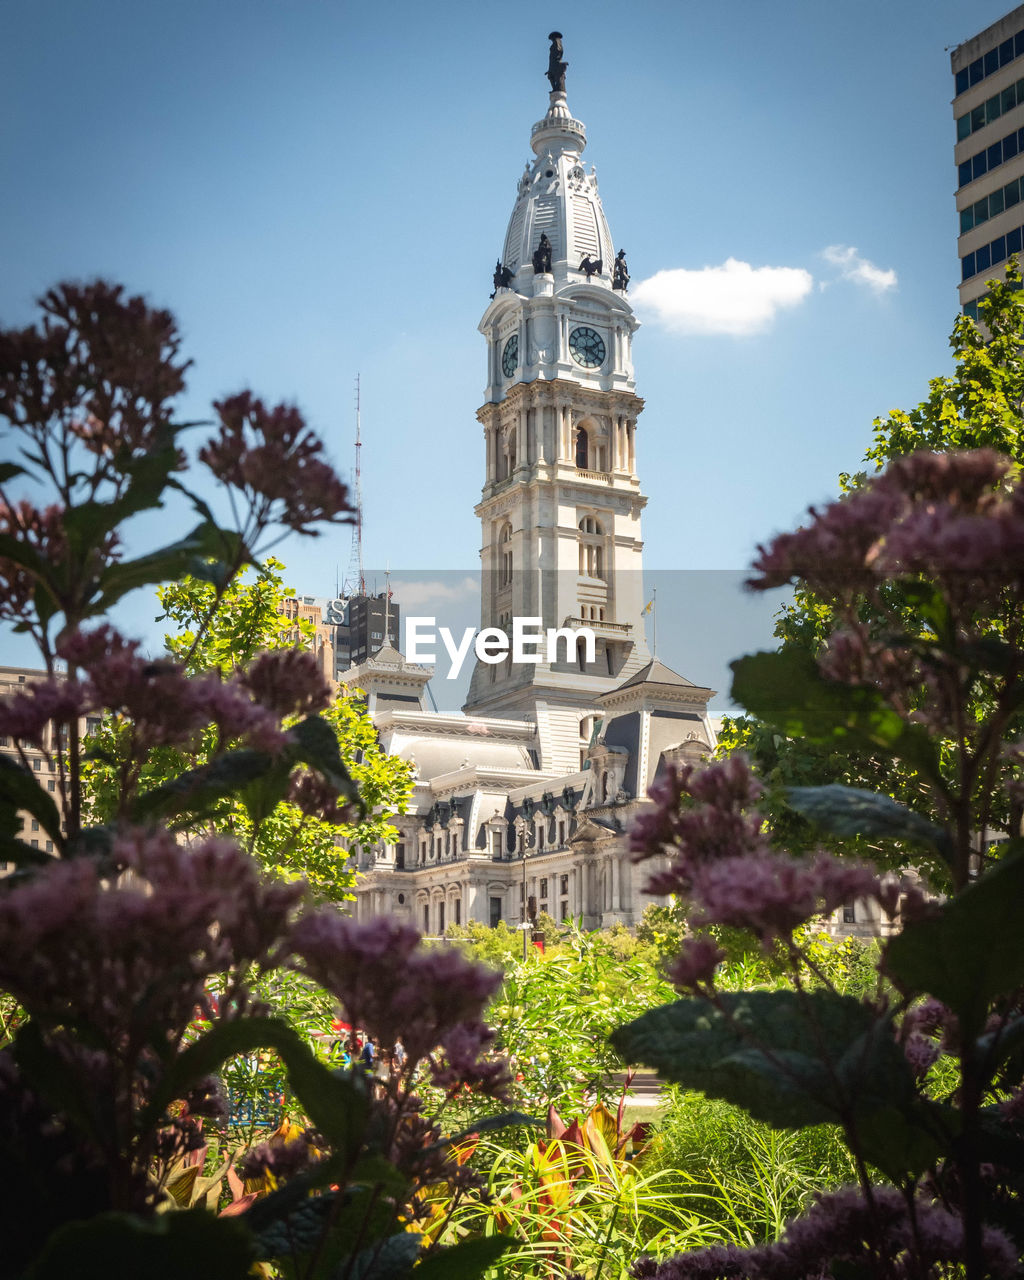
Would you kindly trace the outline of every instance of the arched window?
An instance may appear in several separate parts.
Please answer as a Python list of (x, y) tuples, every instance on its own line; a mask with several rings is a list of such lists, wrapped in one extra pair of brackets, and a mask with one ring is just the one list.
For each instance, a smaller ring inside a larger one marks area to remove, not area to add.
[(513, 573), (513, 557), (512, 544), (513, 532), (511, 523), (507, 522), (502, 528), (499, 537), (499, 584), (503, 587), (511, 584)]
[(575, 463), (577, 468), (585, 470), (589, 467), (590, 442), (588, 433), (585, 428), (581, 427), (576, 430), (575, 445)]

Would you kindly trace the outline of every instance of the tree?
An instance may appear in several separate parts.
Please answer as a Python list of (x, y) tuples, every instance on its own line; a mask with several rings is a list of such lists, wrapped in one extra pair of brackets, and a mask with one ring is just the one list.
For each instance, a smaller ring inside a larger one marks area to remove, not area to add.
[[(274, 876), (289, 881), (304, 878), (318, 898), (339, 901), (350, 898), (354, 872), (349, 864), (350, 850), (397, 837), (390, 818), (404, 809), (413, 785), (409, 764), (382, 751), (372, 722), (358, 693), (342, 688), (321, 715), (334, 731), (338, 753), (361, 798), (361, 806), (339, 806), (324, 817), (324, 800), (308, 772), (293, 779), (288, 796), (266, 811), (239, 796), (226, 796), (218, 809), (184, 830), (193, 838), (215, 831), (233, 836)], [(270, 556), (252, 575), (240, 573), (225, 587), (188, 575), (157, 590), (164, 615), (178, 630), (165, 636), (166, 651), (190, 677), (215, 672), (226, 678), (245, 671), (259, 653), (295, 649), (297, 641), (312, 642), (313, 625), (286, 617), (282, 604), (292, 593), (284, 585), (281, 562)], [(126, 761), (131, 758), (131, 727), (122, 716), (110, 715), (90, 739), (84, 768), (91, 819), (104, 823), (114, 818)], [(143, 794), (186, 772), (207, 766), (216, 745), (216, 730), (206, 728), (191, 749), (167, 746), (154, 749), (138, 769), (137, 786)]]
[[(980, 324), (963, 315), (956, 320), (950, 342), (956, 360), (953, 374), (931, 380), (928, 397), (910, 412), (895, 410), (874, 422), (874, 439), (864, 458), (879, 473), (886, 464), (920, 450), (940, 452), (988, 448), (1024, 465), (1024, 299), (1019, 268), (1014, 260), (1008, 265), (1005, 282), (995, 281), (979, 307)], [(824, 740), (785, 731), (776, 717), (759, 717), (752, 703), (746, 703), (749, 715), (726, 718), (720, 738), (721, 753), (746, 752), (768, 789), (767, 808), (780, 845), (794, 850), (820, 844), (821, 834), (786, 802), (787, 789), (833, 781), (880, 791), (918, 811), (927, 811), (929, 799), (918, 770), (867, 743), (836, 734)], [(779, 612), (775, 631), (792, 670), (826, 658), (825, 649), (848, 595), (839, 587), (829, 591), (806, 578), (796, 580), (794, 601)], [(895, 629), (919, 628), (919, 643), (927, 646), (940, 619), (928, 617), (919, 584), (877, 583), (877, 598), (859, 598), (859, 622), (880, 640)], [(832, 838), (833, 846), (869, 855), (880, 865), (901, 866), (920, 860), (920, 852), (880, 835), (865, 837)], [(987, 618), (975, 620), (985, 643), (998, 645), (1017, 630), (1017, 603), (1011, 596), (989, 599)], [(1002, 803), (988, 806), (986, 828), (990, 833), (1019, 834), (1023, 810), (1013, 793), (1001, 791)], [(972, 688), (969, 713), (976, 722), (992, 709), (992, 680), (979, 671)], [(868, 471), (840, 476), (840, 491), (848, 497), (862, 491), (869, 480)], [(924, 715), (931, 692), (922, 687), (906, 710)], [(943, 868), (925, 860), (935, 880), (944, 883)], [(1024, 730), (1019, 715), (1007, 731)], [(954, 756), (947, 745), (939, 756), (949, 762)], [(739, 676), (740, 687), (750, 689), (750, 678)]]
[[(176, 478), (185, 463), (172, 403), (185, 387), (175, 319), (116, 286), (63, 284), (41, 299), (42, 322), (22, 331), (0, 331), (0, 428), (14, 437), (20, 460), (0, 463), (0, 618), (34, 639), (47, 674), (0, 700), (0, 855), (16, 869), (0, 879), (0, 1001), (21, 1013), (0, 1023), (0, 1275), (47, 1279), (112, 1275), (243, 1280), (258, 1270), (297, 1276), (388, 1274), (406, 1280), (421, 1257), (422, 1193), (461, 1172), (432, 1112), (424, 1112), (417, 1081), (429, 1074), (444, 1106), (468, 1087), (500, 1093), (506, 1071), (490, 1057), (482, 1010), (500, 980), (450, 951), (425, 951), (414, 929), (388, 920), (357, 922), (332, 904), (312, 905), (303, 885), (274, 882), (233, 841), (219, 834), (185, 842), (180, 834), (212, 825), (238, 801), (256, 830), (290, 793), (324, 818), (343, 805), (373, 807), (358, 796), (338, 746), (356, 713), (350, 708), (322, 717), (330, 692), (313, 655), (299, 648), (253, 649), (244, 670), (186, 669), (171, 658), (153, 663), (105, 620), (110, 607), (131, 590), (191, 576), (213, 584), (188, 652), (194, 661), (240, 568), (257, 563), (281, 535), (349, 517), (346, 489), (322, 457), (322, 446), (293, 405), (268, 406), (246, 391), (215, 404), (219, 428), (197, 456), (227, 490), (235, 527), (222, 527), (191, 483)], [(250, 1153), (240, 1172), (248, 1190), (219, 1218), (202, 1206), (201, 1149), (224, 1110), (217, 1074), (233, 1059), (275, 1051), (309, 1125), (292, 1143), (280, 1140)], [(361, 1071), (332, 1071), (289, 1024), (267, 1014), (260, 989), (280, 975), (312, 986), (385, 1046), (403, 1036), (405, 1062), (376, 1090)], [(108, 758), (113, 784), (106, 823), (83, 822), (80, 724), (106, 714), (117, 718)], [(201, 517), (191, 534), (127, 560), (124, 526), (176, 491)], [(500, 1239), (470, 1243), (427, 1261), (417, 1275), (477, 1277), (506, 1247)], [(26, 812), (54, 843), (52, 857), (17, 837)], [(187, 768), (147, 786), (148, 770), (168, 752), (178, 752)], [(64, 808), (26, 764), (28, 751), (45, 756)]]
[[(633, 1268), (645, 1280), (712, 1280), (727, 1275), (759, 1280), (870, 1276), (878, 1280), (990, 1279), (1018, 1275), (1023, 1250), (1024, 942), (1018, 920), (1024, 885), (1024, 841), (1018, 831), (993, 848), (976, 840), (1022, 797), (1020, 720), (1024, 705), (1024, 480), (1016, 463), (990, 449), (903, 454), (796, 530), (762, 548), (754, 569), (765, 588), (798, 579), (831, 609), (831, 632), (819, 655), (794, 645), (735, 662), (735, 696), (786, 738), (893, 762), (918, 789), (920, 804), (910, 809), (887, 794), (835, 782), (789, 789), (788, 802), (826, 834), (869, 841), (892, 837), (944, 867), (948, 897), (931, 901), (909, 880), (825, 851), (793, 859), (768, 840), (759, 782), (741, 756), (668, 773), (632, 833), (633, 852), (656, 860), (648, 891), (685, 901), (690, 928), (669, 974), (684, 997), (620, 1027), (611, 1038), (626, 1060), (652, 1066), (664, 1079), (733, 1104), (778, 1130), (804, 1130), (826, 1122), (842, 1129), (858, 1185), (820, 1196), (773, 1244), (711, 1249)], [(882, 947), (874, 991), (859, 1000), (820, 959), (803, 930), (809, 921), (854, 900), (872, 902), (903, 925)], [(746, 929), (767, 955), (784, 955), (793, 980), (788, 990), (726, 990), (718, 968), (725, 955), (713, 932), (722, 927)]]

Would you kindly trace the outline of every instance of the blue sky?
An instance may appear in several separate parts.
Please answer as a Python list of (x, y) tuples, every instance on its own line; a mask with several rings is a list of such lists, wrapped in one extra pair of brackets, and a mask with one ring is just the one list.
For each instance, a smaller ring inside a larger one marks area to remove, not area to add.
[[(633, 4), (358, 4), (319, 0), (37, 0), (5, 7), (0, 66), (0, 253), (0, 324), (27, 323), (37, 294), (61, 278), (113, 277), (177, 313), (194, 366), (184, 414), (203, 417), (212, 398), (244, 387), (301, 404), (343, 471), (351, 465), (355, 374), (362, 382), (366, 563), (419, 571), (475, 569), (483, 444), (475, 414), (485, 382), (484, 341), (477, 332), (534, 123), (547, 109), (547, 31), (564, 32), (569, 107), (584, 122), (614, 240), (627, 250), (642, 327), (633, 344), (639, 392), (648, 401), (637, 439), (650, 569), (742, 570), (758, 541), (794, 524), (808, 505), (834, 494), (838, 472), (858, 467), (876, 415), (921, 400), (929, 378), (949, 370), (948, 338), (958, 303), (949, 50), (1007, 11), (983, 0), (862, 0), (857, 5), (786, 0), (720, 0), (716, 5), (640, 0)], [(350, 559), (346, 531), (279, 549), (299, 591), (328, 595)], [(148, 600), (129, 615), (138, 630), (152, 625)], [(691, 623), (706, 633), (715, 623), (705, 612)]]

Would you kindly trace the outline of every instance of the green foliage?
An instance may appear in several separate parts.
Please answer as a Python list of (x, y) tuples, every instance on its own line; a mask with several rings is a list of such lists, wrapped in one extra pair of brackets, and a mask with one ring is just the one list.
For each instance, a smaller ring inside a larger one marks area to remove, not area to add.
[(786, 1221), (808, 1207), (815, 1193), (835, 1189), (856, 1177), (853, 1162), (837, 1129), (826, 1125), (781, 1131), (753, 1120), (743, 1109), (701, 1094), (672, 1090), (670, 1104), (640, 1160), (643, 1173), (665, 1172), (681, 1228), (694, 1237), (689, 1247), (718, 1243), (753, 1246), (778, 1240)]
[[(391, 816), (404, 810), (413, 785), (409, 765), (383, 752), (360, 694), (341, 689), (323, 715), (291, 722), (292, 751), (272, 762), (265, 754), (249, 750), (226, 751), (212, 729), (203, 733), (192, 752), (164, 746), (151, 751), (133, 779), (136, 795), (130, 815), (135, 819), (168, 819), (193, 836), (211, 830), (234, 836), (272, 874), (285, 881), (304, 880), (319, 899), (339, 901), (350, 899), (353, 872), (348, 865), (349, 850), (396, 838)], [(293, 648), (298, 638), (310, 641), (312, 625), (287, 619), (283, 604), (291, 594), (284, 584), (281, 562), (271, 558), (249, 578), (242, 572), (224, 586), (190, 575), (158, 592), (165, 614), (180, 630), (164, 637), (167, 650), (193, 676), (213, 670), (226, 675), (243, 668), (262, 651)], [(116, 815), (131, 760), (131, 726), (118, 716), (107, 716), (91, 738), (84, 768), (86, 810), (94, 823), (110, 822)], [(306, 764), (353, 801), (347, 820), (332, 822), (306, 813), (286, 797), (293, 768)]]
[[(931, 380), (927, 398), (911, 411), (895, 410), (874, 422), (874, 442), (864, 458), (879, 470), (895, 458), (922, 448), (937, 451), (990, 448), (1023, 462), (1022, 407), (1024, 403), (1024, 363), (1021, 356), (1021, 335), (1024, 331), (1024, 303), (1020, 295), (1021, 275), (1016, 259), (1011, 259), (1005, 270), (1005, 281), (991, 281), (988, 293), (979, 301), (979, 323), (964, 315), (958, 316), (949, 342), (955, 358), (954, 374)], [(844, 483), (850, 485), (851, 477), (843, 477)]]
[(516, 1079), (511, 1093), (516, 1106), (533, 1113), (550, 1105), (561, 1111), (578, 1111), (585, 1095), (608, 1102), (618, 1093), (620, 1064), (607, 1039), (625, 1007), (649, 1008), (670, 996), (671, 988), (645, 956), (624, 956), (619, 935), (585, 933), (574, 928), (563, 931), (561, 944), (542, 955), (532, 948), (531, 956), (506, 964), (504, 981), (488, 1012), (500, 1046), (514, 1064)]
[[(346, 492), (295, 407), (265, 405), (246, 391), (215, 404), (219, 434), (198, 449), (198, 460), (228, 492), (225, 506), (238, 527), (222, 527), (183, 470), (185, 453), (172, 403), (185, 387), (174, 318), (104, 282), (60, 286), (43, 298), (37, 327), (0, 333), (0, 419), (20, 447), (20, 462), (0, 464), (0, 621), (34, 638), (46, 673), (0, 704), (16, 761), (0, 756), (0, 858), (21, 864), (0, 882), (0, 1132), (3, 1138), (2, 1277), (195, 1277), (224, 1280), (268, 1273), (302, 1280), (408, 1280), (421, 1258), (421, 1236), (406, 1228), (425, 1178), (447, 1170), (449, 1143), (412, 1088), (428, 1057), (446, 1063), (452, 1094), (480, 1080), (472, 1042), (490, 979), (456, 963), (438, 974), (409, 946), (401, 963), (336, 908), (311, 906), (304, 887), (268, 884), (238, 843), (209, 833), (239, 835), (286, 879), (316, 873), (325, 896), (345, 895), (336, 836), (350, 844), (382, 839), (411, 787), (408, 768), (383, 756), (361, 700), (346, 692), (323, 717), (308, 712), (325, 701), (314, 658), (266, 653), (309, 638), (279, 611), (283, 588), (277, 561), (258, 564), (262, 541), (349, 516)], [(368, 1031), (395, 1014), (379, 1006), (404, 997), (405, 967), (419, 963), (426, 1016), (405, 1067), (376, 1086), (361, 1069), (343, 1069), (318, 1034), (339, 1000), (355, 1018), (353, 956), (379, 1004), (359, 1011)], [(281, 1073), (284, 1096), (310, 1127), (281, 1124), (241, 1178), (217, 1133), (219, 1079), (265, 1063)], [(106, 612), (130, 590), (170, 582), (160, 593), (166, 617), (182, 629), (168, 640), (169, 660), (152, 662), (106, 622)], [(175, 494), (200, 520), (185, 537), (126, 561), (124, 524)], [(499, 1240), (436, 1253), (425, 1272), (471, 1280), (505, 1247)], [(37, 857), (15, 839), (25, 812), (51, 837), (57, 855)], [(59, 805), (25, 766), (30, 750), (46, 756)], [(264, 1016), (258, 992), (272, 985), (287, 1018)], [(213, 1216), (222, 1177), (230, 1184), (232, 1200)], [(83, 742), (82, 721), (106, 715), (98, 732)], [(284, 977), (304, 965), (326, 985)]]
[(250, 1232), (236, 1219), (217, 1218), (201, 1209), (164, 1214), (147, 1223), (127, 1214), (111, 1213), (68, 1224), (55, 1234), (25, 1276), (25, 1280), (64, 1280), (71, 1275), (82, 1280), (108, 1280), (112, 1277), (144, 1277), (148, 1280), (178, 1280), (185, 1274), (200, 1280), (247, 1280), (256, 1257)]
[(653, 1010), (614, 1031), (611, 1040), (627, 1062), (643, 1062), (669, 1081), (745, 1107), (756, 1119), (783, 1129), (826, 1123), (840, 1123), (846, 1118), (903, 1102), (913, 1094), (909, 1068), (885, 1024), (878, 1025), (869, 1008), (857, 1000), (826, 990), (806, 992), (780, 991), (723, 993), (713, 1008), (703, 999), (682, 1000)]
[(287, 618), (282, 602), (295, 594), (284, 584), (284, 565), (272, 555), (254, 570), (252, 578), (244, 570), (222, 586), (209, 579), (184, 574), (156, 592), (164, 611), (157, 620), (173, 623), (175, 630), (165, 635), (166, 650), (192, 674), (215, 670), (225, 674), (244, 669), (260, 652), (277, 648), (291, 648), (297, 643), (310, 644), (315, 637), (315, 628), (311, 621)]
[[(795, 814), (788, 801), (789, 788), (837, 783), (887, 796), (922, 816), (935, 811), (934, 786), (955, 785), (957, 765), (948, 740), (934, 743), (930, 760), (916, 725), (888, 723), (877, 707), (855, 713), (846, 694), (830, 729), (827, 714), (820, 733), (794, 719), (785, 702), (794, 670), (801, 665), (812, 680), (811, 664), (838, 623), (834, 605), (798, 583), (792, 604), (783, 607), (775, 622), (782, 653), (743, 659), (734, 696), (751, 714), (727, 719), (719, 746), (720, 754), (746, 752), (767, 787), (772, 827), (780, 847), (803, 850), (821, 843), (823, 832)], [(955, 363), (953, 374), (931, 380), (927, 398), (910, 411), (895, 410), (875, 420), (873, 442), (864, 459), (876, 472), (893, 460), (922, 449), (938, 451), (990, 448), (1024, 464), (1024, 306), (1017, 263), (1009, 262), (1005, 282), (994, 282), (979, 305), (980, 323), (958, 316), (950, 341)], [(992, 711), (999, 645), (1017, 630), (1017, 609), (1012, 604), (977, 621), (977, 629), (988, 634), (980, 644), (959, 654), (973, 666), (969, 717), (979, 721)], [(950, 874), (941, 855), (921, 857), (919, 843), (883, 838), (865, 828), (857, 837), (831, 832), (826, 838), (830, 847), (867, 857), (886, 868), (921, 865), (938, 889), (949, 888)], [(889, 617), (878, 619), (881, 632), (898, 630), (947, 643), (941, 612), (925, 584), (890, 585), (886, 599)], [(989, 787), (983, 826), (1010, 836), (1020, 834), (1022, 806)], [(870, 472), (841, 475), (840, 488), (848, 494), (863, 486)], [(1011, 739), (1024, 733), (1019, 706), (1005, 733)], [(861, 605), (862, 618), (877, 616), (867, 604)], [(783, 686), (781, 702), (772, 689), (776, 681)], [(892, 734), (910, 735), (897, 744)], [(870, 701), (872, 690), (857, 690)]]
[(626, 1276), (630, 1260), (641, 1247), (678, 1242), (684, 1233), (669, 1188), (670, 1176), (666, 1171), (641, 1169), (635, 1157), (642, 1139), (638, 1126), (624, 1128), (622, 1109), (614, 1114), (598, 1103), (585, 1115), (566, 1123), (553, 1108), (549, 1109), (546, 1135), (518, 1150), (486, 1138), (469, 1140), (463, 1153), (486, 1178), (487, 1200), (461, 1204), (448, 1188), (440, 1189), (432, 1202), (433, 1234), (445, 1241), (469, 1232), (486, 1240), (499, 1231), (507, 1234), (509, 1244), (492, 1276), (565, 1280), (575, 1276)]

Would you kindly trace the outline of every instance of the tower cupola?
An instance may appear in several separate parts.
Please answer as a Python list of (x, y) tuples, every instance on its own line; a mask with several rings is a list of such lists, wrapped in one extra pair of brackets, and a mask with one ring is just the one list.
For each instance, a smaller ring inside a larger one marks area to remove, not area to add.
[[(548, 76), (553, 85), (546, 115), (532, 127), (530, 143), (535, 157), (522, 173), (504, 244), (503, 264), (515, 273), (515, 289), (531, 293), (535, 274), (553, 275), (558, 284), (579, 277), (608, 289), (612, 288), (614, 252), (612, 238), (600, 200), (595, 169), (587, 172), (581, 160), (586, 144), (586, 126), (571, 115), (567, 102), (560, 33), (551, 33), (552, 48)], [(548, 239), (550, 266), (547, 272), (537, 270), (547, 263), (536, 256), (543, 234)], [(592, 266), (583, 272), (578, 265), (586, 259)]]

